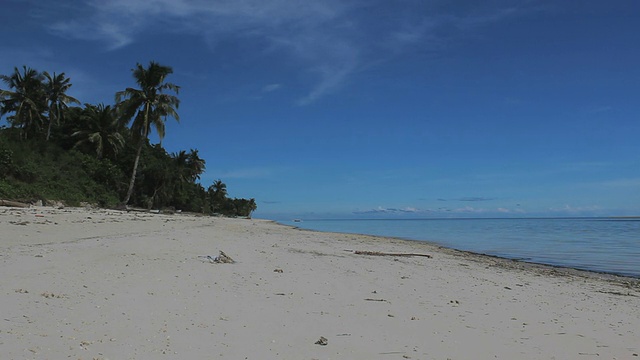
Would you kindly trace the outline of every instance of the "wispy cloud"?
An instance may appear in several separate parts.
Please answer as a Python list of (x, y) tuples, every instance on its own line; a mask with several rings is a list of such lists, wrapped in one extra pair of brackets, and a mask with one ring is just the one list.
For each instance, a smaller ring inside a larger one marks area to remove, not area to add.
[(403, 53), (438, 49), (442, 43), (461, 36), (469, 36), (479, 27), (517, 15), (523, 6), (508, 2), (506, 6), (485, 5), (469, 7), (454, 14), (429, 2), (407, 2), (392, 4), (382, 0), (373, 0), (367, 3), (357, 0), (320, 0), (311, 2), (303, 0), (114, 0), (107, 1), (86, 0), (69, 2), (60, 16), (47, 16), (46, 12), (55, 11), (56, 7), (41, 5), (39, 16), (42, 20), (57, 19), (47, 25), (54, 34), (68, 38), (103, 42), (109, 51), (133, 44), (149, 32), (165, 33), (169, 32), (201, 36), (213, 48), (222, 40), (258, 39), (266, 47), (263, 51), (278, 51), (295, 58), (302, 67), (296, 70), (316, 79), (309, 91), (298, 99), (298, 105), (308, 105), (344, 86), (353, 74)]
[(526, 213), (526, 211), (520, 208), (512, 209), (504, 207), (492, 208), (479, 208), (468, 206), (460, 208), (450, 210), (454, 213), (469, 214), (482, 214), (486, 215), (497, 214), (495, 215), (502, 214), (502, 215), (509, 214), (513, 214), (520, 215)]
[(379, 206), (379, 207), (373, 209), (353, 211), (353, 214), (409, 214), (424, 213), (429, 211), (427, 210), (423, 210), (411, 207), (401, 208), (388, 208)]
[(263, 87), (262, 90), (263, 93), (268, 93), (276, 91), (282, 88), (282, 84), (270, 84)]
[(596, 205), (584, 206), (574, 206), (566, 204), (566, 205), (559, 207), (555, 207), (549, 208), (550, 212), (558, 214), (573, 215), (577, 215), (592, 214), (596, 213), (602, 210), (601, 206)]
[(420, 215), (432, 217), (445, 216), (443, 217), (458, 216), (521, 216), (528, 213), (526, 210), (519, 207), (482, 207), (466, 206), (455, 208), (442, 207), (435, 209), (423, 209), (411, 207), (397, 208), (380, 206), (372, 209), (354, 211), (351, 213), (358, 215), (368, 214), (371, 215), (390, 215), (405, 216)]

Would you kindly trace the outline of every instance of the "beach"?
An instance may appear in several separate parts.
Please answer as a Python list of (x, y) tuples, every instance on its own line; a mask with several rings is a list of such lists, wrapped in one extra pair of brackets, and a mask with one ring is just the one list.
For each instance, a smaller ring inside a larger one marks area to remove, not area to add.
[[(373, 236), (306, 231), (264, 220), (209, 217), (186, 214), (159, 214), (87, 208), (0, 208), (0, 352), (5, 359), (444, 359), (640, 359), (640, 280), (524, 263), (442, 248), (428, 243)], [(222, 251), (236, 262), (215, 262)]]

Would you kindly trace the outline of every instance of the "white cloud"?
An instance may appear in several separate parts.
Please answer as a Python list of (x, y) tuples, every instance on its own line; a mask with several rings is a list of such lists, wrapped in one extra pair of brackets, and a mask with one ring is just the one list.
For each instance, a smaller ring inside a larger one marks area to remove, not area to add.
[[(320, 0), (316, 1), (294, 0), (85, 0), (67, 4), (64, 16), (40, 16), (43, 21), (48, 18), (59, 19), (48, 25), (54, 33), (69, 38), (104, 42), (110, 51), (135, 43), (142, 34), (152, 31), (160, 33), (185, 33), (202, 37), (213, 47), (222, 39), (257, 39), (266, 46), (265, 50), (281, 52), (285, 55), (293, 56), (302, 68), (297, 70), (315, 77), (315, 83), (298, 101), (298, 105), (307, 105), (341, 88), (354, 73), (399, 54), (426, 48), (437, 48), (439, 42), (446, 41), (460, 33), (472, 33), (477, 27), (501, 20), (518, 13), (516, 8), (475, 7), (458, 14), (442, 14), (435, 10), (437, 5), (419, 2), (407, 2), (400, 5), (374, 0), (365, 3), (358, 0)], [(442, 35), (442, 26), (457, 29), (454, 35)], [(55, 7), (40, 5), (44, 10), (55, 11)], [(378, 12), (386, 15), (373, 15)]]
[(367, 210), (361, 210), (353, 211), (354, 214), (391, 214), (424, 213), (429, 211), (427, 210), (423, 210), (411, 207), (399, 208), (390, 208), (379, 206), (373, 209)]
[(282, 85), (280, 84), (270, 84), (268, 85), (267, 85), (262, 88), (262, 92), (267, 93), (276, 91), (282, 88)]
[(488, 214), (486, 215), (495, 214), (523, 214), (527, 212), (522, 209), (512, 209), (504, 207), (492, 208), (477, 208), (469, 206), (455, 209), (451, 211), (455, 213), (482, 214)]
[(549, 208), (549, 211), (556, 213), (562, 213), (572, 215), (591, 213), (597, 212), (603, 209), (599, 206), (595, 205), (585, 206), (573, 206), (566, 204), (564, 206), (557, 208), (555, 207)]

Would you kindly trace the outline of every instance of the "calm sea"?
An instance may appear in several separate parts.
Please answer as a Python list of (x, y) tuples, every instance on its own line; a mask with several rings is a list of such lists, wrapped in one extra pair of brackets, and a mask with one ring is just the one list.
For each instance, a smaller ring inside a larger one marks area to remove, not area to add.
[(285, 224), (313, 230), (376, 235), (432, 242), (446, 247), (525, 261), (635, 277), (640, 277), (640, 219), (608, 218), (555, 218), (551, 219), (457, 219), (355, 220), (305, 220), (301, 222), (281, 222)]

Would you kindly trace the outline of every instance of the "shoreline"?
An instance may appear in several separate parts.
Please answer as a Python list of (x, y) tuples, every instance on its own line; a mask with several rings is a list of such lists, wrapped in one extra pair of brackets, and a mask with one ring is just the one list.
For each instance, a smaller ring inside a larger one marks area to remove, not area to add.
[[(586, 267), (581, 268), (568, 265), (564, 265), (560, 263), (540, 262), (526, 258), (518, 257), (510, 257), (503, 255), (498, 255), (463, 249), (454, 247), (450, 245), (438, 243), (434, 241), (426, 239), (419, 239), (389, 235), (384, 235), (370, 234), (358, 232), (345, 232), (349, 234), (355, 234), (369, 236), (394, 238), (395, 239), (407, 241), (414, 241), (422, 243), (427, 243), (440, 248), (494, 258), (526, 264), (535, 265), (571, 271), (583, 272), (595, 274), (606, 277), (631, 279), (640, 281), (640, 274), (591, 269)], [(453, 219), (447, 218), (421, 219), (344, 219), (332, 220), (328, 219), (310, 220), (311, 221), (398, 221), (431, 220), (439, 221), (444, 220), (461, 221), (472, 220), (564, 220), (568, 219), (573, 220), (611, 220), (613, 217), (564, 217), (562, 218), (457, 218)], [(296, 224), (287, 224), (286, 222), (274, 221), (282, 226), (290, 226), (298, 229), (311, 231), (341, 233), (328, 230), (323, 230), (307, 229)], [(614, 219), (620, 221), (637, 221), (638, 219), (621, 219)]]
[[(569, 269), (560, 269), (455, 250), (424, 242), (385, 237), (311, 231), (265, 220), (118, 212), (114, 210), (37, 208), (33, 209), (0, 209), (0, 270), (3, 274), (0, 291), (3, 314), (0, 324), (0, 346), (7, 359), (79, 358), (84, 359), (192, 358), (303, 359), (471, 359), (549, 359), (634, 358), (640, 355), (640, 313), (640, 281)], [(433, 258), (356, 255), (354, 251), (430, 254)], [(215, 264), (202, 257), (218, 255), (221, 250), (236, 261), (232, 264)]]
[(423, 244), (428, 247), (437, 249), (434, 251), (445, 253), (456, 256), (461, 256), (481, 262), (491, 262), (503, 268), (537, 272), (544, 274), (551, 274), (554, 276), (572, 276), (588, 278), (619, 283), (625, 286), (636, 287), (640, 292), (640, 277), (616, 273), (574, 268), (566, 266), (524, 261), (519, 259), (512, 259), (505, 257), (452, 248), (431, 241), (389, 236), (374, 235), (359, 233), (345, 233), (301, 228), (294, 225), (284, 224), (280, 222), (266, 219), (278, 225), (306, 232), (324, 233), (338, 235), (354, 235), (373, 238), (390, 239), (397, 241), (410, 243)]

